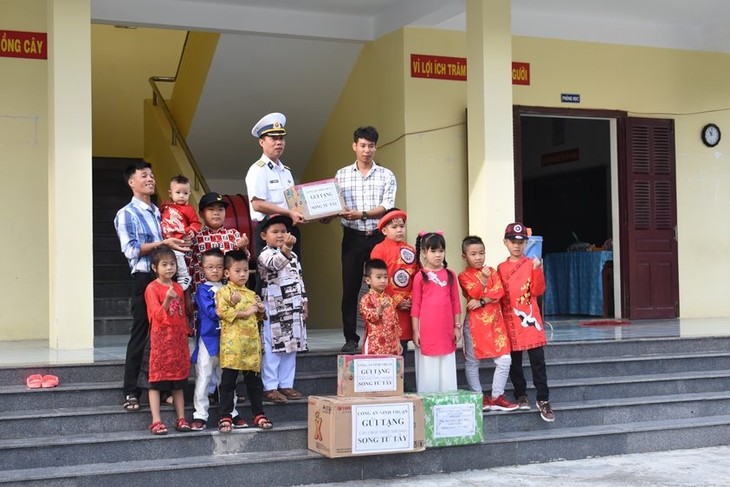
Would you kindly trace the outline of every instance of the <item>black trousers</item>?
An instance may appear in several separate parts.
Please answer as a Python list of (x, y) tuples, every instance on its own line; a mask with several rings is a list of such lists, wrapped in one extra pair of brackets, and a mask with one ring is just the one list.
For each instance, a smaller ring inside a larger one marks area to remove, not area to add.
[(139, 398), (142, 392), (137, 383), (149, 331), (149, 324), (144, 294), (147, 286), (154, 278), (153, 273), (141, 272), (137, 272), (133, 274), (134, 284), (131, 306), (132, 317), (133, 321), (129, 341), (127, 346), (125, 363), (123, 392), (125, 396), (130, 395)]
[(227, 368), (223, 368), (222, 373), (221, 382), (219, 386), (220, 399), (219, 404), (219, 414), (220, 418), (231, 418), (231, 412), (234, 407), (234, 394), (239, 371), (243, 376), (247, 389), (248, 397), (250, 401), (253, 417), (264, 413), (263, 406), (263, 384), (260, 374), (252, 371), (241, 371)]
[[(536, 401), (545, 401), (549, 400), (549, 393), (544, 352), (544, 346), (527, 350), (532, 373), (533, 383), (536, 389)], [(511, 357), (512, 361), (510, 369), (510, 379), (514, 388), (514, 394), (516, 399), (522, 396), (526, 396), (526, 390), (527, 386), (523, 371), (522, 361), (523, 355), (523, 351), (511, 351)]]
[(384, 239), (382, 232), (375, 231), (371, 235), (343, 227), (342, 251), (341, 255), (342, 271), (342, 297), (341, 308), (344, 336), (346, 341), (354, 341), (359, 343), (360, 338), (357, 332), (357, 317), (358, 299), (363, 279), (363, 268), (366, 261), (369, 257), (373, 247)]

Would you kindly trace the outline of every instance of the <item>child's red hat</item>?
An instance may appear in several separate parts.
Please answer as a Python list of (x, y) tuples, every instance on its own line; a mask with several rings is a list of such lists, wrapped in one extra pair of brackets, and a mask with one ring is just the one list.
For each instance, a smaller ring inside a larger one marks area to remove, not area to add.
[(383, 228), (391, 221), (397, 218), (402, 218), (404, 222), (407, 220), (407, 216), (405, 212), (401, 210), (394, 210), (396, 211), (391, 211), (385, 214), (378, 222), (377, 227), (378, 231), (382, 231)]
[(521, 223), (515, 222), (508, 225), (505, 230), (505, 234), (504, 238), (512, 240), (527, 240), (529, 237), (529, 233), (527, 228)]

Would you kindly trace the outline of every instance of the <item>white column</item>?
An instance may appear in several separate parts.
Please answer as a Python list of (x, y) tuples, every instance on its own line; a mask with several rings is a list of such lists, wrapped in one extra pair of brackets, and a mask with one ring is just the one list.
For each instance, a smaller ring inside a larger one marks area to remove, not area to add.
[(501, 242), (505, 226), (513, 221), (515, 212), (514, 186), (511, 65), (512, 59), (511, 0), (466, 0), (468, 77), (467, 90), (469, 213), (469, 232), (483, 237), (487, 248), (488, 262), (494, 265), (506, 255)]
[(49, 347), (55, 349), (89, 349), (93, 347), (93, 271), (91, 143), (91, 62), (90, 39), (90, 0), (47, 0), (48, 24), (48, 138), (49, 250)]

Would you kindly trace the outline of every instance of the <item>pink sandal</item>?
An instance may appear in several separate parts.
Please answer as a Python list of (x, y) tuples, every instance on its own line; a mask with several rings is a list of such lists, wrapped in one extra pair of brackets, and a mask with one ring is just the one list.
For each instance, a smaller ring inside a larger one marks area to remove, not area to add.
[(51, 375), (46, 375), (42, 377), (41, 383), (41, 387), (44, 388), (50, 388), (57, 387), (59, 384), (59, 379), (57, 376)]
[(31, 374), (26, 380), (26, 384), (29, 389), (41, 388), (42, 386), (42, 376), (39, 374)]

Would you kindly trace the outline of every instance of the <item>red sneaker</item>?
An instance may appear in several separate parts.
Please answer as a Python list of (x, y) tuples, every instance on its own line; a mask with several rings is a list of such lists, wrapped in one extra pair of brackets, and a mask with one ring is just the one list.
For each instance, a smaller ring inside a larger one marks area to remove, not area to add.
[(495, 398), (490, 398), (491, 409), (501, 411), (513, 411), (518, 409), (520, 405), (513, 403), (509, 402), (504, 395), (500, 395), (499, 397)]
[(483, 411), (490, 411), (491, 409), (491, 405), (492, 405), (490, 396), (486, 396), (486, 394), (483, 398)]

